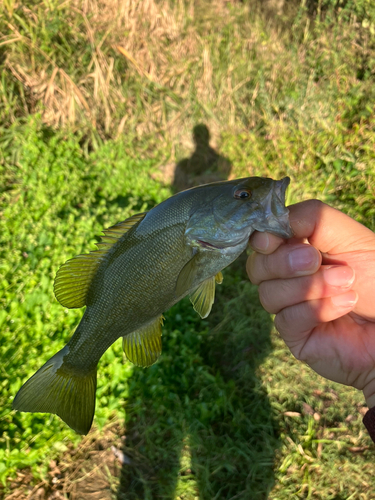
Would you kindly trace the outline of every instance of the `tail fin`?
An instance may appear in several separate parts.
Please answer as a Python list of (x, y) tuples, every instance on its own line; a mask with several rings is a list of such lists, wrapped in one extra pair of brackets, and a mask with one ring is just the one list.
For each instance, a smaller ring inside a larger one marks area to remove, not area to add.
[(56, 414), (60, 417), (74, 430), (80, 434), (87, 434), (91, 427), (95, 409), (96, 375), (96, 369), (88, 373), (84, 373), (74, 370), (64, 363), (64, 358), (69, 352), (70, 347), (66, 346), (45, 363), (19, 390), (13, 402), (13, 409), (26, 412), (44, 412)]

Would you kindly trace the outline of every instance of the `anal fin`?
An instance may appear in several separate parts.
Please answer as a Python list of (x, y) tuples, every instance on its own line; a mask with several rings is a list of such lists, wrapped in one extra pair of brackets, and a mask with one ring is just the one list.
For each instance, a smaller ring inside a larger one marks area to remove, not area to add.
[(145, 326), (123, 337), (123, 348), (127, 359), (137, 366), (148, 367), (155, 363), (161, 354), (162, 350), (162, 342), (161, 338), (162, 332), (163, 317), (161, 314), (157, 319)]

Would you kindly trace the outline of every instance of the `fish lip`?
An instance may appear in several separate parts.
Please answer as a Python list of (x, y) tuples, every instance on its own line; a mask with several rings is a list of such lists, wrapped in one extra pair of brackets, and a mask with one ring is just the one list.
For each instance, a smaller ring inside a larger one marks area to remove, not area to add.
[(287, 207), (285, 207), (285, 198), (286, 190), (290, 183), (290, 177), (284, 177), (283, 179), (274, 181), (273, 186), (267, 196), (263, 201), (265, 210), (264, 219), (253, 225), (254, 230), (261, 232), (267, 232), (284, 239), (290, 238), (294, 236), (289, 220), (289, 211)]
[(284, 216), (278, 218), (272, 215), (270, 215), (262, 221), (266, 220), (268, 224), (268, 227), (265, 227), (262, 223), (262, 225), (253, 224), (253, 229), (259, 232), (266, 232), (274, 235), (284, 239), (288, 239), (293, 237), (294, 235), (293, 231), (290, 225), (288, 217), (289, 213), (288, 209)]
[(277, 219), (279, 228), (278, 226), (273, 234), (287, 239), (293, 237), (294, 235), (293, 231), (290, 225), (289, 216), (289, 210), (285, 206), (285, 201), (286, 191), (291, 181), (290, 177), (287, 176), (282, 179), (275, 182), (274, 189), (276, 195), (284, 206), (285, 208), (285, 214)]
[(282, 203), (285, 204), (285, 196), (288, 185), (289, 186), (291, 179), (287, 176), (283, 178), (283, 179), (275, 181), (275, 183), (274, 190)]
[(291, 228), (288, 216), (289, 214), (289, 210), (285, 215), (285, 216), (284, 220), (278, 219), (274, 217), (269, 219), (272, 219), (277, 223), (277, 227), (270, 227), (264, 231), (275, 235), (284, 239), (288, 239), (293, 237), (294, 235), (292, 228)]

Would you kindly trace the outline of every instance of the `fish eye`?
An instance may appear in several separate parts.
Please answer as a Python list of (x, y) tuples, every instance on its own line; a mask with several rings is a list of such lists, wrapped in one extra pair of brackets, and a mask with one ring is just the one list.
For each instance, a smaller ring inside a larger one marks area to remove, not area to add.
[(237, 199), (245, 199), (251, 197), (252, 193), (251, 190), (247, 189), (239, 189), (235, 191), (234, 196)]

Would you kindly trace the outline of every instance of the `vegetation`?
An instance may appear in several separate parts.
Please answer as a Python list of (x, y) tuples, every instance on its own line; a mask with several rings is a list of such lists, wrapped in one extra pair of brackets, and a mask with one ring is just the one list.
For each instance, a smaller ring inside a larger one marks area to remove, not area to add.
[(374, 124), (375, 8), (372, 0), (271, 1), (263, 2), (120, 0), (3, 2), (0, 6), (0, 329), (0, 479), (4, 498), (137, 499), (266, 499), (309, 498), (339, 500), (374, 498), (374, 447), (360, 420), (366, 410), (362, 394), (322, 379), (292, 357), (272, 327), (272, 319), (259, 305), (256, 288), (247, 281), (243, 258), (225, 271), (211, 317), (201, 322), (186, 299), (166, 313), (162, 356), (156, 365), (143, 371), (124, 361), (120, 342), (107, 351), (100, 362), (94, 431), (82, 440), (57, 418), (41, 414), (22, 414), (11, 411), (11, 402), (21, 383), (68, 340), (83, 312), (63, 309), (53, 297), (53, 280), (59, 266), (70, 257), (93, 249), (102, 228), (155, 205), (181, 187), (208, 179), (251, 175), (290, 176), (289, 204), (315, 196), (334, 205), (375, 230), (375, 128)]

